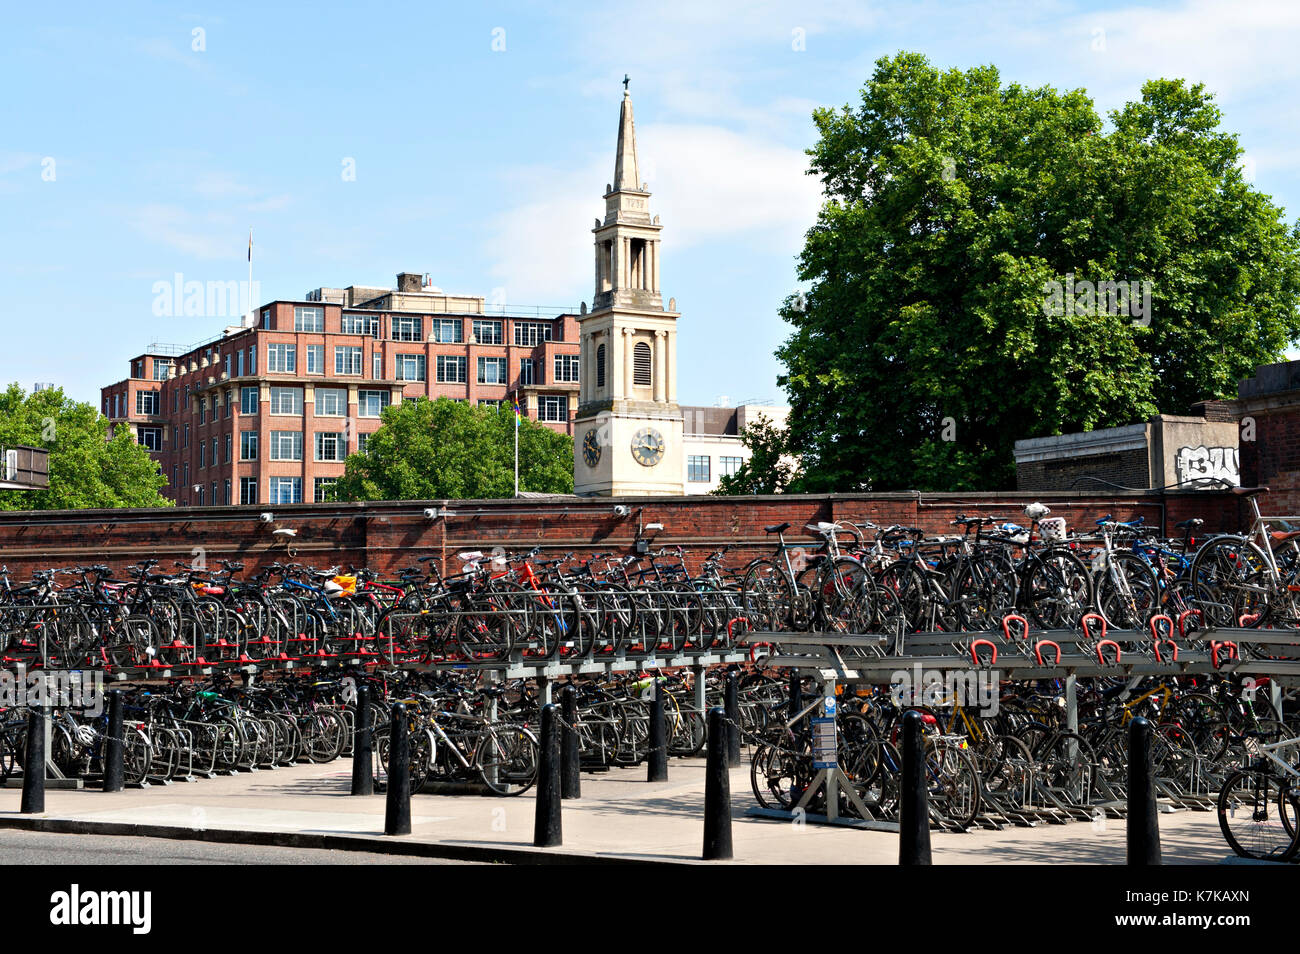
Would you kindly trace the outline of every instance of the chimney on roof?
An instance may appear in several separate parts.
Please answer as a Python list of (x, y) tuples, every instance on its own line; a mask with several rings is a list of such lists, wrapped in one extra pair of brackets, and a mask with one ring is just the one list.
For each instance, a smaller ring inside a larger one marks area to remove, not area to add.
[(397, 275), (397, 290), (400, 292), (418, 292), (422, 290), (423, 282), (423, 273), (418, 273), (402, 272)]

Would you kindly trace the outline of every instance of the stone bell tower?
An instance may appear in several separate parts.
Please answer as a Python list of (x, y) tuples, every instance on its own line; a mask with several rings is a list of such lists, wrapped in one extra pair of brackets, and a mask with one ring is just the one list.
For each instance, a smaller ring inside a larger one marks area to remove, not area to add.
[(595, 292), (592, 311), (580, 318), (581, 361), (579, 403), (575, 420), (575, 492), (581, 495), (683, 495), (683, 418), (676, 400), (676, 311), (665, 310), (660, 287), (660, 219), (649, 212), (649, 189), (639, 179), (632, 104), (626, 81), (621, 103), (614, 178), (605, 193), (605, 216), (594, 224)]

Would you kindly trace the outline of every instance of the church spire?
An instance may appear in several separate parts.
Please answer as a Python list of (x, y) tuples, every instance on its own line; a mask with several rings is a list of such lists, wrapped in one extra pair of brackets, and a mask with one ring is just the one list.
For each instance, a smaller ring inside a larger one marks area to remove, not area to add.
[(641, 184), (637, 162), (632, 103), (625, 76), (625, 89), (620, 111), (620, 120), (617, 144), (616, 166), (613, 184), (613, 191), (641, 191)]

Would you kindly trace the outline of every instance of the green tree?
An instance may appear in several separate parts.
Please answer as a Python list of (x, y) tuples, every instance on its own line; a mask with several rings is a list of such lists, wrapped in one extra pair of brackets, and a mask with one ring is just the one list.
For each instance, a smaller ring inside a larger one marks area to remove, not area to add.
[[(349, 455), (345, 463), (345, 473), (333, 487), (338, 500), (451, 499), (512, 497), (514, 492), (514, 412), (507, 404), (495, 409), (442, 398), (433, 401), (424, 398), (383, 409), (381, 427), (368, 439), (366, 453)], [(573, 440), (526, 418), (519, 430), (519, 484), (524, 492), (573, 493)]]
[(760, 495), (784, 493), (796, 488), (798, 469), (786, 429), (774, 426), (766, 417), (760, 416), (739, 435), (742, 443), (752, 454), (735, 473), (721, 476), (714, 495)]
[(58, 388), (27, 394), (15, 383), (0, 395), (0, 445), (20, 444), (49, 449), (49, 488), (35, 491), (0, 490), (0, 510), (34, 510), (172, 506), (172, 502), (158, 492), (168, 483), (155, 460), (134, 440), (127, 427), (119, 426), (111, 439), (106, 439), (110, 423), (92, 405), (71, 400)]
[[(1280, 209), (1241, 178), (1238, 139), (1220, 128), (1220, 114), (1206, 90), (1174, 79), (1147, 82), (1140, 100), (1112, 113), (1107, 129), (1085, 92), (1003, 85), (995, 67), (940, 71), (916, 53), (880, 59), (857, 108), (818, 109), (810, 172), (822, 178), (825, 202), (801, 255), (799, 273), (809, 290), (786, 300), (781, 313), (793, 331), (778, 352), (791, 402), (790, 438), (803, 460), (802, 490), (1001, 489), (1014, 485), (1013, 440), (1133, 423), (1159, 411), (1183, 414), (1194, 401), (1233, 394), (1236, 380), (1280, 356), (1300, 331), (1300, 227), (1288, 227)], [(1083, 296), (1069, 309), (1050, 283), (1150, 282), (1150, 312), (1119, 313)]]

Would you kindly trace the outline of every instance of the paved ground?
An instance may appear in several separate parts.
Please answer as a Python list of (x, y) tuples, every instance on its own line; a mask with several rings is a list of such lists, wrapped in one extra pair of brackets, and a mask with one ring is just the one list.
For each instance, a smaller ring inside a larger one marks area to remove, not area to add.
[(76, 834), (58, 834), (0, 829), (0, 852), (7, 865), (142, 865), (171, 864), (235, 865), (438, 864), (462, 864), (466, 863), (374, 853), (215, 843), (154, 838)]
[[(93, 790), (47, 792), (45, 818), (161, 826), (193, 831), (300, 832), (376, 839), (378, 851), (387, 842), (531, 849), (535, 802), (532, 791), (519, 798), (418, 794), (412, 801), (413, 833), (398, 840), (382, 836), (385, 796), (349, 797), (350, 763), (341, 761), (326, 765), (305, 765), (111, 794)], [(704, 762), (699, 760), (672, 760), (668, 783), (646, 783), (643, 767), (583, 776), (583, 799), (564, 802), (564, 848), (550, 851), (657, 860), (696, 860), (701, 853)], [(745, 765), (731, 773), (735, 855), (737, 862), (787, 864), (847, 863), (894, 864), (897, 860), (897, 834), (843, 829), (743, 817), (754, 803)], [(1125, 823), (1111, 820), (1100, 831), (1086, 823), (963, 833), (931, 833), (935, 863), (986, 864), (1124, 863)], [(1217, 864), (1229, 853), (1212, 812), (1182, 812), (1160, 816), (1165, 863)], [(17, 816), (20, 791), (1, 789), (0, 820)], [(197, 860), (200, 849), (178, 843), (158, 851)], [(265, 846), (256, 852), (286, 851)]]

